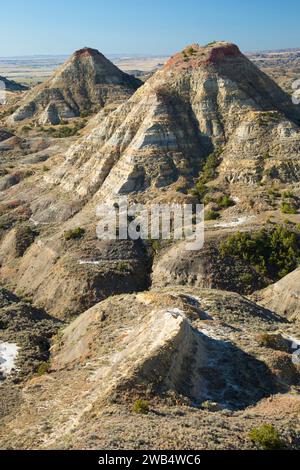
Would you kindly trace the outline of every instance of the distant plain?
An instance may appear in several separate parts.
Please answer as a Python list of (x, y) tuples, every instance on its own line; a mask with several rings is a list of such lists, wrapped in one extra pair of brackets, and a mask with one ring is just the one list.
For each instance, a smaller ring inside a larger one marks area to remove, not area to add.
[[(25, 83), (32, 86), (47, 79), (52, 75), (54, 70), (65, 62), (68, 57), (65, 55), (59, 55), (55, 56), (40, 56), (10, 57), (0, 58), (0, 75), (18, 82)], [(117, 55), (108, 55), (108, 58), (118, 66), (122, 70), (126, 72), (138, 71), (145, 72), (149, 72), (156, 68), (156, 67), (164, 64), (168, 58), (167, 56), (163, 56)]]

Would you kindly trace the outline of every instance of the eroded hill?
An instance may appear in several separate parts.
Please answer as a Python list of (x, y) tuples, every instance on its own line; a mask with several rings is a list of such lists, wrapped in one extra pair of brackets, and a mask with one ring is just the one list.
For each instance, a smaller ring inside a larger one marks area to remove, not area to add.
[[(49, 374), (29, 381), (23, 389), (17, 413), (7, 414), (0, 431), (1, 445), (22, 448), (94, 448), (101, 443), (101, 447), (108, 448), (119, 433), (115, 429), (117, 416), (123, 417), (122, 436), (117, 446), (133, 448), (145, 447), (168, 448), (177, 440), (171, 437), (173, 426), (179, 426), (179, 434), (186, 421), (203, 419), (208, 421), (210, 411), (217, 423), (226, 420), (230, 432), (220, 438), (217, 447), (227, 447), (231, 435), (241, 434), (236, 446), (251, 448), (251, 443), (247, 438), (247, 427), (253, 411), (258, 407), (253, 425), (264, 420), (265, 411), (269, 421), (276, 422), (277, 411), (268, 408), (263, 399), (272, 396), (273, 401), (289, 400), (281, 395), (299, 384), (299, 370), (292, 362), (292, 341), (289, 336), (290, 325), (281, 317), (237, 295), (220, 291), (194, 289), (182, 287), (111, 298), (95, 306), (70, 324), (53, 342)], [(213, 439), (200, 433), (184, 438), (178, 448), (214, 447)], [(149, 400), (151, 414), (143, 419), (151, 425), (148, 432), (131, 408), (136, 399)], [(289, 399), (292, 406), (286, 417), (290, 419), (299, 403), (295, 396)], [(263, 342), (266, 335), (274, 340), (270, 346)], [(154, 434), (162, 425), (165, 431)], [(137, 426), (136, 431), (131, 428), (134, 420)], [(136, 432), (140, 433), (140, 440), (136, 441)], [(293, 430), (285, 429), (287, 435)], [(296, 419), (293, 429), (298, 427)], [(236, 447), (232, 441), (230, 448)]]
[(49, 124), (56, 125), (65, 120), (83, 115), (88, 115), (98, 111), (106, 106), (119, 104), (130, 96), (141, 84), (139, 80), (121, 71), (115, 66), (98, 51), (90, 48), (85, 48), (75, 52), (66, 63), (62, 65), (50, 79), (34, 88), (29, 92), (9, 119), (10, 123), (18, 123), (23, 121), (34, 120), (42, 124)]
[[(142, 86), (103, 109), (88, 122), (77, 124), (83, 117), (70, 118), (70, 127), (65, 125), (23, 128), (16, 125), (1, 144), (0, 243), (1, 282), (28, 301), (18, 314), (3, 325), (3, 343), (10, 343), (9, 331), (33, 310), (55, 326), (47, 338), (47, 355), (51, 344), (51, 358), (42, 376), (27, 380), (26, 373), (17, 388), (12, 384), (16, 370), (0, 385), (19, 398), (5, 405), (0, 430), (1, 446), (19, 448), (209, 448), (253, 448), (248, 430), (267, 421), (278, 428), (288, 448), (299, 447), (299, 364), (294, 358), (299, 346), (297, 287), (300, 241), (299, 223), (300, 193), (300, 113), (287, 94), (243, 55), (235, 45), (218, 41), (204, 47), (194, 44), (174, 56)], [(98, 204), (105, 202), (113, 207), (118, 197), (126, 195), (131, 203), (205, 203), (206, 239), (204, 249), (187, 254), (183, 243), (172, 240), (163, 241), (99, 240), (96, 233)], [(67, 64), (90, 63), (99, 53), (84, 50)], [(140, 399), (149, 401), (148, 416), (135, 415), (133, 405)], [(55, 337), (57, 322), (53, 317), (69, 322), (68, 326)], [(25, 330), (38, 328), (40, 318), (32, 316)], [(110, 67), (100, 87), (111, 90)], [(44, 85), (28, 93), (40, 93), (48, 99), (51, 94)], [(64, 94), (56, 110), (72, 105)], [(239, 294), (252, 294), (262, 307)], [(62, 68), (51, 80), (60, 82), (63, 76)], [(19, 351), (5, 346), (6, 357)], [(72, 69), (76, 76), (81, 77), (81, 65)], [(40, 101), (38, 111), (29, 118), (40, 119)], [(15, 347), (20, 348), (20, 340), (16, 337)]]

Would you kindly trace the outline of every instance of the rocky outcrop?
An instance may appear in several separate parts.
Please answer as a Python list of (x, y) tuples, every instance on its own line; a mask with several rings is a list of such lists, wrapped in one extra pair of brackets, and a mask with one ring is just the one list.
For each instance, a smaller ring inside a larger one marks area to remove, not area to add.
[[(225, 410), (229, 413), (255, 404), (264, 397), (290, 388), (298, 379), (297, 371), (291, 360), (291, 355), (286, 353), (285, 362), (293, 370), (293, 374), (284, 376), (279, 360), (275, 361), (274, 350), (260, 346), (256, 339), (257, 334), (285, 329), (286, 325), (281, 317), (235, 294), (219, 291), (183, 288), (178, 288), (113, 297), (95, 306), (76, 319), (55, 340), (51, 356), (50, 374), (29, 382), (23, 389), (22, 398), (17, 414), (11, 413), (0, 430), (2, 447), (10, 439), (11, 446), (21, 448), (61, 448), (65, 446), (77, 448), (84, 438), (86, 448), (90, 447), (90, 436), (102, 420), (101, 416), (110, 404), (123, 409), (130, 409), (137, 398), (146, 397), (151, 404), (168, 403), (170, 411), (180, 403), (188, 407), (204, 408), (209, 403), (214, 404), (214, 411)], [(36, 442), (34, 431), (38, 426), (40, 438)], [(41, 419), (48, 426), (40, 427)], [(42, 419), (39, 411), (42, 404), (43, 410)], [(13, 433), (18, 422), (18, 433)]]
[(21, 400), (21, 388), (25, 381), (34, 376), (46, 370), (50, 353), (50, 347), (51, 339), (57, 332), (62, 327), (62, 323), (48, 315), (43, 311), (35, 308), (27, 301), (22, 300), (12, 293), (1, 287), (0, 288), (0, 388), (1, 392), (0, 397), (0, 420), (18, 408)]
[(98, 51), (90, 48), (85, 48), (74, 53), (68, 61), (58, 69), (52, 77), (44, 83), (36, 87), (26, 95), (18, 108), (9, 119), (9, 123), (17, 123), (21, 121), (33, 119), (45, 125), (49, 124), (54, 125), (58, 124), (63, 120), (98, 111), (106, 106), (119, 104), (130, 97), (133, 92), (142, 84), (139, 80), (124, 73), (115, 66)]
[[(90, 124), (89, 131), (68, 150), (68, 140), (46, 151), (47, 169), (42, 168), (45, 154), (33, 153), (27, 139), (19, 139), (3, 159), (16, 159), (16, 144), (22, 153), (19, 165), (29, 165), (32, 173), (27, 180), (13, 179), (14, 171), (2, 174), (0, 245), (1, 280), (17, 294), (32, 301), (22, 301), (6, 291), (2, 293), (3, 306), (0, 310), (0, 370), (2, 374), (0, 409), (0, 447), (21, 449), (202, 448), (255, 448), (249, 437), (249, 430), (267, 422), (278, 427), (289, 448), (299, 447), (299, 366), (297, 360), (300, 344), (298, 324), (293, 322), (298, 314), (297, 290), (298, 270), (272, 287), (254, 294), (260, 305), (230, 290), (248, 294), (262, 288), (265, 284), (263, 256), (247, 258), (230, 252), (231, 246), (220, 257), (219, 243), (237, 230), (253, 233), (262, 226), (273, 230), (274, 220), (267, 219), (269, 207), (292, 201), (294, 212), (298, 206), (297, 194), (283, 192), (289, 184), (299, 182), (299, 113), (285, 93), (244, 57), (236, 46), (221, 42), (202, 47), (193, 45), (176, 55), (125, 102), (123, 92), (117, 109), (106, 104), (117, 100), (115, 79), (101, 84), (97, 104), (105, 95), (105, 106)], [(99, 240), (96, 235), (97, 204), (106, 201), (112, 204), (116, 195), (127, 194), (131, 202), (156, 203), (198, 201), (195, 185), (201, 171), (210, 172), (207, 185), (208, 209), (222, 220), (207, 222), (205, 247), (201, 250), (188, 253), (182, 243)], [(76, 52), (66, 69), (62, 68), (49, 89), (43, 85), (32, 92), (38, 98), (24, 102), (20, 114), (48, 124), (86, 110), (85, 97), (70, 86), (70, 95), (59, 87), (61, 83), (71, 83), (91, 65), (100, 58), (97, 52), (86, 49)], [(289, 238), (283, 237), (281, 246), (260, 244), (261, 249), (283, 258)], [(148, 401), (149, 417), (135, 413), (140, 399)], [(49, 316), (70, 322), (54, 339), (53, 335), (62, 323)], [(214, 149), (213, 168), (203, 166)], [(296, 234), (297, 214), (287, 214), (294, 224), (291, 230)], [(297, 252), (291, 248), (289, 267), (296, 262)], [(263, 184), (273, 181), (284, 183), (270, 189)], [(282, 222), (282, 215), (273, 208), (272, 215)], [(248, 238), (247, 248), (255, 246)], [(153, 286), (149, 291), (151, 270)]]
[(2, 76), (0, 76), (0, 82), (2, 82), (3, 86), (2, 86), (6, 91), (13, 92), (24, 91), (28, 90), (28, 88), (27, 86), (8, 79)]
[(4, 141), (12, 137), (13, 135), (12, 133), (5, 129), (2, 129), (1, 127), (0, 132), (0, 142)]
[(48, 315), (44, 312), (35, 308), (28, 302), (23, 301), (12, 293), (1, 287), (0, 290), (0, 387), (7, 381), (13, 380), (14, 383), (18, 383), (31, 376), (36, 373), (40, 364), (48, 361), (51, 337), (58, 331), (62, 323)]
[(55, 103), (50, 103), (42, 113), (40, 119), (40, 123), (43, 125), (57, 125), (60, 123), (60, 119), (58, 111), (56, 106)]
[[(15, 252), (19, 245), (18, 238), (18, 229), (14, 228), (7, 233), (3, 240), (0, 251), (1, 273), (2, 280), (9, 286), (13, 284), (16, 292), (20, 292), (31, 298), (34, 304), (45, 309), (54, 316), (61, 319), (73, 318), (101, 300), (113, 295), (138, 291), (147, 289), (150, 283), (149, 275), (151, 268), (150, 257), (145, 247), (140, 241), (134, 242), (130, 240), (110, 241), (98, 240), (96, 236), (96, 226), (85, 227), (85, 234), (78, 241), (71, 236), (68, 241), (65, 230), (60, 231), (53, 236), (31, 238), (25, 246), (22, 258)], [(37, 230), (32, 224), (31, 231)]]
[(152, 270), (152, 286), (156, 288), (161, 287), (187, 285), (202, 288), (220, 289), (239, 293), (243, 295), (253, 293), (254, 291), (262, 288), (273, 281), (258, 273), (250, 263), (245, 260), (228, 256), (222, 256), (220, 252), (220, 244), (228, 239), (229, 233), (218, 232), (205, 234), (205, 243), (203, 248), (193, 251), (191, 256), (187, 256), (186, 242), (180, 242), (164, 249), (155, 257)]
[[(121, 298), (98, 305), (81, 316), (66, 329), (61, 344), (53, 349), (53, 370), (63, 370), (80, 362), (86, 357), (104, 357), (96, 352), (98, 343), (101, 348), (104, 346), (95, 325), (100, 323), (103, 333), (107, 327), (113, 334), (113, 342), (117, 346), (120, 336), (124, 332), (120, 350), (116, 350), (112, 343), (108, 361), (108, 367), (95, 371), (95, 378), (104, 382), (103, 394), (107, 394), (109, 390), (123, 390), (127, 387), (132, 390), (149, 386), (157, 393), (164, 393), (170, 389), (190, 399), (193, 404), (200, 404), (208, 399), (230, 407), (241, 406), (256, 399), (257, 390), (242, 382), (248, 380), (248, 374), (243, 375), (242, 368), (236, 375), (233, 355), (237, 362), (244, 363), (246, 369), (250, 370), (253, 358), (248, 357), (235, 345), (228, 343), (224, 344), (226, 334), (222, 329), (222, 324), (216, 325), (216, 315), (223, 323), (229, 312), (229, 304), (232, 309), (231, 316), (237, 315), (236, 305), (243, 306), (243, 315), (249, 315), (250, 328), (255, 322), (258, 328), (263, 328), (271, 321), (280, 324), (280, 317), (272, 317), (271, 312), (262, 310), (233, 294), (226, 294), (221, 292), (197, 291), (179, 289), (138, 294), (134, 297), (127, 297), (126, 307), (121, 307), (122, 302)], [(114, 305), (114, 315), (122, 314), (122, 327), (116, 331), (112, 326), (113, 319), (109, 313), (109, 305)], [(266, 389), (274, 386), (271, 378), (261, 376), (261, 382), (265, 382)], [(242, 393), (230, 398), (231, 387), (240, 388)], [(219, 303), (222, 298), (224, 303), (223, 312), (219, 311)], [(229, 365), (222, 371), (219, 364), (223, 361)], [(212, 304), (217, 310), (212, 318)], [(215, 384), (216, 377), (224, 386)], [(191, 362), (188, 367), (187, 362), (190, 356)], [(131, 312), (136, 314), (130, 320)], [(75, 340), (77, 347), (71, 347)], [(231, 317), (231, 327), (235, 323)], [(226, 360), (227, 354), (231, 361)]]
[[(95, 256), (96, 206), (101, 201), (113, 201), (116, 195), (126, 194), (135, 202), (196, 201), (186, 192), (193, 186), (209, 154), (215, 149), (219, 148), (216, 186), (239, 184), (239, 193), (247, 191), (245, 198), (250, 206), (250, 193), (257, 194), (258, 182), (280, 179), (286, 183), (299, 180), (300, 133), (298, 123), (299, 113), (285, 93), (253, 64), (233, 44), (215, 43), (206, 47), (193, 45), (176, 55), (117, 109), (105, 117), (103, 109), (95, 119), (96, 127), (55, 159), (41, 178), (30, 179), (27, 187), (17, 185), (21, 200), (28, 198), (33, 222), (45, 227), (46, 234), (34, 242), (22, 259), (15, 260), (6, 248), (12, 234), (5, 234), (3, 240), (1, 277), (8, 286), (23, 289), (52, 314), (66, 316), (77, 314), (111, 294), (139, 290), (148, 285), (148, 263), (145, 270), (144, 256), (138, 258), (128, 273), (125, 267), (120, 275), (116, 259), (105, 259), (104, 271), (99, 267), (102, 262), (101, 254)], [(201, 287), (214, 287), (248, 293), (253, 292), (244, 287), (245, 279), (253, 278), (253, 290), (265, 287), (264, 279), (257, 275), (252, 268), (241, 263), (227, 263), (226, 272), (231, 274), (224, 277), (222, 262), (213, 250), (203, 251), (188, 259), (179, 244), (154, 263), (153, 282), (155, 286), (187, 283)], [(95, 51), (85, 50), (75, 54), (52, 80), (51, 84), (60, 84), (74, 73), (100, 61), (106, 77), (115, 70)], [(64, 245), (63, 236), (64, 230), (85, 226), (95, 239), (84, 254), (79, 249)], [(45, 119), (55, 116), (56, 101), (50, 100), (43, 111)], [(14, 189), (10, 178), (4, 177), (2, 188)], [(63, 278), (70, 296), (61, 297)], [(122, 250), (128, 250), (121, 242), (119, 256), (122, 262)], [(182, 193), (176, 189), (179, 183), (187, 189)], [(93, 264), (79, 264), (80, 260), (97, 262)], [(111, 78), (109, 86), (115, 86), (116, 80)], [(85, 297), (85, 289), (92, 293)], [(27, 188), (33, 180), (32, 188)]]
[(189, 182), (197, 175), (208, 155), (215, 149), (222, 149), (219, 170), (220, 181), (231, 183), (255, 184), (276, 179), (283, 182), (299, 181), (300, 135), (299, 131), (300, 113), (289, 97), (275, 83), (244, 56), (235, 45), (224, 43), (216, 43), (203, 48), (194, 44), (175, 56), (140, 88), (131, 98), (103, 121), (87, 136), (68, 151), (64, 165), (47, 176), (48, 181), (60, 186), (63, 190), (78, 193), (81, 197), (99, 192), (100, 197), (115, 194), (160, 190), (183, 178)]
[(300, 322), (300, 268), (297, 269), (276, 283), (261, 291), (254, 294), (253, 297), (258, 303), (293, 321)]

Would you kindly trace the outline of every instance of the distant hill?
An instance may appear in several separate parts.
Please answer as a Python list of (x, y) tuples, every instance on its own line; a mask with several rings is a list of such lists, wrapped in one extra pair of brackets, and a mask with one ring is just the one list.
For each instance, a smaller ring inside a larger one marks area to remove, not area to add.
[(84, 48), (75, 52), (66, 63), (59, 68), (50, 79), (35, 88), (26, 96), (12, 116), (10, 120), (15, 123), (30, 119), (38, 121), (42, 124), (58, 124), (63, 120), (98, 111), (110, 103), (120, 103), (128, 98), (142, 83), (136, 78), (124, 73), (103, 56), (99, 51), (88, 48)]
[(17, 83), (16, 82), (12, 80), (8, 80), (8, 79), (2, 76), (0, 76), (0, 82), (3, 82), (5, 85), (5, 89), (8, 91), (23, 91), (28, 89), (28, 87), (24, 85)]

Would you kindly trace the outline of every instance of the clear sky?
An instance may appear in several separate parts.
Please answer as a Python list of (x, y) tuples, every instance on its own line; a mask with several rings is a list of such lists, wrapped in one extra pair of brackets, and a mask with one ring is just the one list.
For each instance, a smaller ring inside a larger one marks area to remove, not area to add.
[(300, 0), (142, 0), (7, 0), (0, 3), (0, 56), (43, 54), (68, 54), (81, 47), (88, 46), (96, 48), (107, 54), (130, 54), (134, 53), (149, 54), (170, 54), (194, 42), (205, 44), (214, 40), (227, 40), (237, 43), (243, 51), (295, 47), (300, 46)]

